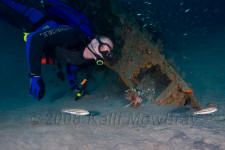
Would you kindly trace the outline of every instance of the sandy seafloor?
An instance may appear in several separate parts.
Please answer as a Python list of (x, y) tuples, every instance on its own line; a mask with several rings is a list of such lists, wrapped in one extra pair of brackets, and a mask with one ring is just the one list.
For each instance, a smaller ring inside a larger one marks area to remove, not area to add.
[[(79, 101), (75, 102), (73, 94), (70, 90), (67, 82), (61, 82), (55, 75), (56, 67), (48, 66), (43, 67), (43, 74), (47, 90), (46, 96), (42, 101), (38, 102), (28, 95), (29, 81), (25, 52), (25, 45), (22, 40), (22, 36), (19, 32), (6, 24), (1, 23), (0, 34), (0, 47), (1, 51), (0, 60), (1, 72), (0, 81), (1, 85), (0, 92), (0, 150), (88, 150), (110, 150), (170, 150), (225, 150), (225, 94), (224, 74), (225, 72), (224, 53), (217, 53), (223, 51), (225, 47), (222, 43), (222, 38), (215, 40), (205, 39), (204, 43), (197, 46), (194, 42), (185, 52), (173, 54), (172, 51), (168, 51), (174, 58), (182, 72), (186, 73), (185, 79), (189, 82), (194, 90), (197, 98), (204, 108), (209, 103), (217, 103), (219, 111), (212, 115), (200, 116), (192, 116), (193, 111), (186, 109), (173, 106), (160, 107), (145, 101), (138, 109), (126, 108), (123, 107), (129, 103), (124, 99), (119, 86), (116, 85), (102, 84), (105, 77), (99, 73), (99, 79), (90, 86), (101, 84), (99, 88), (93, 90)], [(79, 108), (101, 112), (99, 116), (76, 117), (61, 113), (61, 110), (67, 108)], [(204, 49), (204, 54), (200, 56), (198, 49)]]

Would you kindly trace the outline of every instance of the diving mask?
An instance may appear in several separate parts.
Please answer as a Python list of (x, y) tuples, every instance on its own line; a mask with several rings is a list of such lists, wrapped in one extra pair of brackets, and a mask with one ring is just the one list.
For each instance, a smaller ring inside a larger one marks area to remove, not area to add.
[[(95, 53), (93, 50), (94, 50), (92, 43), (91, 45), (91, 49), (88, 45), (88, 48), (91, 52), (96, 58), (96, 64), (101, 66), (102, 65), (104, 64), (104, 59), (108, 59), (113, 57), (112, 51), (112, 47), (107, 43), (102, 42), (99, 38), (100, 37), (96, 37), (96, 39), (98, 42), (99, 43), (98, 50), (101, 54), (103, 57), (103, 58)], [(109, 49), (109, 51), (103, 51), (101, 50), (103, 46), (104, 46), (106, 45)]]

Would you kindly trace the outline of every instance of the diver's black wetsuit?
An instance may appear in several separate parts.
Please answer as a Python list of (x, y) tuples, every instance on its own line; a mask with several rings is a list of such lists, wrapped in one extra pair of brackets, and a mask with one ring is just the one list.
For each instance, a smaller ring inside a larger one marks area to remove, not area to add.
[(65, 62), (72, 65), (81, 66), (87, 64), (88, 64), (93, 61), (82, 58), (83, 57), (83, 53), (86, 46), (90, 43), (92, 39), (88, 38), (88, 36), (83, 32), (76, 28), (71, 27), (67, 26), (69, 27), (60, 27), (52, 28), (40, 31), (41, 32), (32, 33), (29, 38), (28, 36), (27, 47), (27, 56), (29, 67), (29, 69), (30, 73), (38, 75), (42, 74), (41, 73), (41, 61), (43, 54), (47, 54), (48, 55), (52, 58), (56, 58)]

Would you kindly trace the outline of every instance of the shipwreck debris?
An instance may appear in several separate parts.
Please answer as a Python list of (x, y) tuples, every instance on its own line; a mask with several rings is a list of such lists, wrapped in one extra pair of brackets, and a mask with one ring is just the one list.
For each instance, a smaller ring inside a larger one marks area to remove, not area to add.
[[(191, 109), (192, 108), (198, 110), (200, 109), (200, 105), (195, 98), (193, 91), (181, 77), (175, 71), (160, 52), (162, 48), (162, 45), (160, 41), (154, 42), (152, 39), (151, 35), (146, 32), (148, 31), (140, 31), (139, 26), (131, 20), (124, 19), (124, 14), (121, 20), (121, 24), (119, 28), (115, 28), (116, 35), (123, 40), (123, 45), (120, 50), (120, 56), (115, 63), (115, 61), (106, 63), (106, 66), (113, 70), (120, 76), (122, 80), (130, 89), (126, 95), (128, 95), (128, 100), (133, 98), (134, 104), (131, 105), (137, 105), (135, 98), (140, 95), (134, 93), (134, 89), (138, 89), (142, 91), (147, 91), (150, 89), (154, 89), (154, 93), (150, 93), (149, 97), (147, 92), (145, 94), (146, 98), (152, 101), (152, 97), (154, 97), (153, 103), (160, 105), (166, 105), (173, 104), (183, 106), (189, 105)], [(117, 16), (120, 17), (120, 15)]]

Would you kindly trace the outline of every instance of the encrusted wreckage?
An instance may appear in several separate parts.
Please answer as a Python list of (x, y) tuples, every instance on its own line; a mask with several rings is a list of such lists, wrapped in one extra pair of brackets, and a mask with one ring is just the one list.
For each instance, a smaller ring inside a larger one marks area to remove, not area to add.
[(129, 91), (132, 96), (134, 91), (136, 91), (138, 96), (143, 97), (143, 96), (157, 104), (162, 105), (174, 104), (184, 106), (190, 105), (191, 108), (196, 109), (200, 109), (200, 105), (196, 100), (194, 96), (193, 92), (190, 88), (185, 82), (174, 70), (169, 63), (165, 60), (164, 56), (160, 54), (161, 44), (159, 43), (154, 44), (151, 39), (151, 36), (145, 33), (141, 32), (136, 28), (130, 26), (126, 23), (123, 28), (119, 29), (119, 33), (123, 36), (124, 43), (122, 48), (120, 49), (121, 55), (119, 59), (115, 62), (111, 62), (107, 63), (107, 66), (119, 74), (119, 75), (123, 81), (130, 89)]
[(161, 105), (165, 105), (174, 104), (182, 106), (189, 106), (194, 109), (199, 110), (200, 106), (196, 99), (195, 99), (193, 91), (181, 77), (175, 71), (160, 52), (162, 48), (162, 44), (152, 39), (151, 33), (140, 28), (138, 24), (128, 13), (123, 11), (117, 0), (97, 0), (91, 3), (89, 0), (77, 1), (64, 0), (69, 4), (85, 14), (95, 26), (98, 33), (111, 36), (114, 40), (116, 48), (115, 49), (116, 52), (115, 59), (107, 62), (106, 66), (116, 72), (129, 89), (126, 93), (127, 98), (131, 100), (138, 96), (143, 98), (143, 96), (154, 103)]

